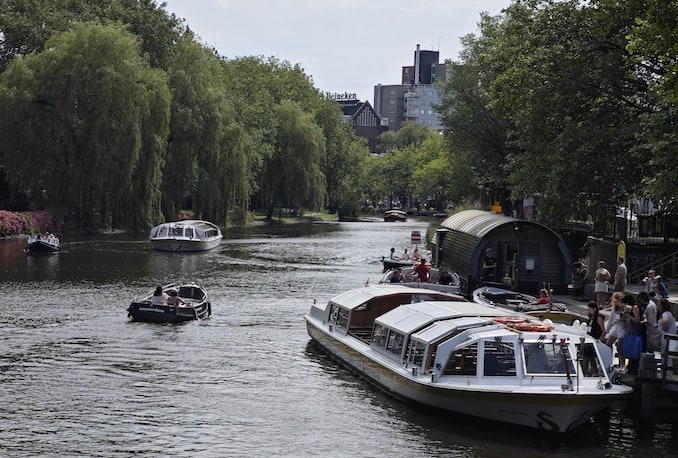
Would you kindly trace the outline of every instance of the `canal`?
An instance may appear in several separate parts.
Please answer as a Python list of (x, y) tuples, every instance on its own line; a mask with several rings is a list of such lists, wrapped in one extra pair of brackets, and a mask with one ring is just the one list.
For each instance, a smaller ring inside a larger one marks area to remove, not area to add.
[[(632, 409), (621, 403), (588, 424), (574, 436), (554, 437), (462, 417), (447, 417), (413, 408), (394, 400), (329, 359), (309, 342), (302, 317), (315, 300), (322, 302), (347, 289), (379, 281), (382, 257), (394, 246), (397, 252), (410, 245), (411, 230), (426, 232), (428, 221), (376, 222), (257, 225), (226, 230), (223, 243), (211, 252), (180, 254), (153, 252), (146, 236), (118, 235), (62, 238), (64, 252), (51, 256), (28, 256), (22, 252), (26, 240), (0, 240), (0, 455), (9, 457), (44, 456), (158, 457), (291, 456), (371, 457), (376, 456), (437, 457), (611, 456), (678, 457), (678, 417), (659, 418), (651, 428), (637, 428)], [(159, 325), (129, 322), (125, 310), (133, 298), (148, 293), (155, 285), (174, 281), (195, 281), (204, 285), (212, 297), (212, 319), (180, 325)]]

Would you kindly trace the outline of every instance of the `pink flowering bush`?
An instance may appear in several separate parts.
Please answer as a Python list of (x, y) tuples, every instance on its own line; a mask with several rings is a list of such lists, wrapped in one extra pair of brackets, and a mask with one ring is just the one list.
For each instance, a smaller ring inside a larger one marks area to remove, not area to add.
[(40, 233), (48, 231), (60, 232), (60, 225), (56, 223), (56, 222), (51, 214), (45, 211), (38, 211), (26, 212), (26, 217), (30, 224), (31, 231)]
[(0, 236), (6, 237), (16, 235), (27, 232), (30, 226), (25, 216), (4, 210), (0, 210)]

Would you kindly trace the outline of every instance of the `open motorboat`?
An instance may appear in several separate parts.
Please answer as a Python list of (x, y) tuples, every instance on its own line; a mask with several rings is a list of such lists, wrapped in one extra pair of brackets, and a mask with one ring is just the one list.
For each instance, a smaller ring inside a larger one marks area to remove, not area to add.
[(407, 221), (407, 213), (401, 210), (393, 209), (384, 212), (384, 222), (403, 222)]
[[(429, 282), (420, 282), (413, 265), (401, 267), (385, 272), (379, 282), (381, 284), (395, 284), (420, 288), (425, 288), (453, 294), (459, 294), (461, 289), (461, 282), (459, 276), (455, 273), (449, 273), (449, 280), (444, 280), (441, 284), (440, 279), (441, 272), (439, 268), (431, 267), (429, 273)], [(397, 280), (398, 270), (402, 275), (403, 281)]]
[(29, 242), (25, 249), (25, 252), (31, 254), (56, 254), (61, 252), (61, 247), (59, 244), (51, 243), (46, 240), (34, 240)]
[(474, 302), (485, 305), (501, 307), (506, 309), (524, 312), (534, 312), (551, 310), (562, 311), (567, 311), (566, 304), (555, 302), (542, 303), (536, 304), (537, 298), (531, 295), (515, 291), (489, 286), (483, 286), (473, 291), (472, 298)]
[(151, 229), (149, 238), (154, 249), (163, 251), (180, 252), (205, 251), (217, 247), (221, 242), (223, 236), (218, 226), (210, 222), (201, 220), (183, 220), (179, 221), (161, 224)]
[(382, 257), (383, 269), (383, 273), (393, 269), (399, 268), (403, 268), (412, 267), (415, 261), (409, 260), (393, 259), (386, 257)]
[(194, 320), (201, 320), (211, 316), (211, 304), (206, 289), (196, 283), (187, 283), (183, 284), (169, 284), (161, 287), (162, 295), (156, 295), (152, 292), (141, 299), (134, 299), (128, 308), (128, 316), (134, 321), (162, 323), (175, 323)]
[(45, 234), (31, 235), (28, 239), (26, 248), (23, 250), (29, 254), (56, 254), (61, 252), (61, 247), (59, 239), (53, 234), (47, 233)]
[(308, 333), (327, 353), (397, 398), (430, 408), (533, 428), (557, 432), (571, 431), (588, 421), (590, 417), (631, 392), (632, 387), (612, 384), (605, 365), (611, 358), (611, 350), (582, 331), (569, 326), (541, 322), (524, 314), (467, 301), (461, 297), (418, 288), (378, 285), (349, 290), (329, 300), (326, 305), (313, 305), (305, 317)]

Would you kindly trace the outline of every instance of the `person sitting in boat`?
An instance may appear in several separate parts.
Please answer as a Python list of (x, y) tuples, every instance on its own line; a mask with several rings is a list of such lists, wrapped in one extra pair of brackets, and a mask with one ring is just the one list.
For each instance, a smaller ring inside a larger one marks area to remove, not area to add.
[(404, 250), (400, 257), (400, 260), (404, 260), (407, 261), (411, 260), (410, 257), (410, 255), (407, 248), (404, 248)]
[(398, 260), (398, 258), (395, 253), (395, 248), (392, 247), (390, 250), (390, 252), (389, 259), (394, 260)]
[(404, 274), (401, 269), (396, 269), (393, 274), (390, 280), (391, 283), (404, 283), (406, 282), (406, 278)]
[(414, 269), (418, 276), (419, 281), (424, 283), (428, 283), (430, 274), (430, 268), (424, 259), (420, 259), (422, 260), (416, 265)]
[(167, 299), (167, 304), (171, 306), (181, 306), (186, 304), (186, 302), (178, 296), (178, 294), (176, 290), (171, 290)]
[(413, 250), (412, 260), (415, 261), (420, 261), (421, 257), (421, 255), (418, 249), (419, 248), (415, 248), (414, 252)]
[(443, 269), (441, 269), (439, 278), (438, 283), (444, 285), (448, 285), (452, 284), (453, 280), (453, 278), (447, 270)]
[(167, 299), (170, 297), (165, 293), (164, 293), (162, 288), (161, 286), (157, 286), (153, 295), (151, 298), (151, 303), (155, 305), (166, 305), (167, 303)]
[(539, 296), (536, 300), (531, 302), (532, 305), (537, 305), (548, 304), (552, 301), (551, 300), (548, 290), (544, 289), (543, 287), (540, 291), (540, 295)]

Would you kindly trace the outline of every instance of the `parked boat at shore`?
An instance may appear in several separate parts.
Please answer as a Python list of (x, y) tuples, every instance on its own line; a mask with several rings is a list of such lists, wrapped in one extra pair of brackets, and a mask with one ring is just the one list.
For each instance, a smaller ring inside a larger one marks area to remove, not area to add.
[(133, 300), (128, 309), (128, 317), (135, 321), (162, 323), (176, 323), (194, 320), (201, 320), (211, 316), (211, 304), (206, 289), (196, 283), (187, 283), (177, 284), (173, 283), (159, 288), (161, 294), (157, 295), (152, 292), (143, 298)]
[(163, 251), (178, 252), (188, 252), (209, 250), (218, 246), (221, 242), (223, 236), (218, 226), (210, 222), (201, 220), (182, 220), (158, 225), (151, 229), (149, 238), (154, 249)]
[(537, 299), (535, 296), (515, 291), (489, 286), (483, 286), (474, 290), (472, 294), (473, 301), (480, 304), (499, 307), (509, 310), (524, 312), (530, 312), (554, 310), (561, 311), (567, 311), (566, 305), (558, 302), (536, 303)]
[(329, 300), (326, 305), (313, 305), (305, 318), (308, 333), (327, 353), (397, 398), (430, 408), (554, 432), (572, 431), (588, 421), (590, 417), (631, 392), (631, 387), (612, 384), (600, 353), (610, 348), (598, 343), (584, 332), (562, 325), (542, 322), (523, 314), (467, 301), (461, 297), (418, 288), (378, 285), (349, 290)]

